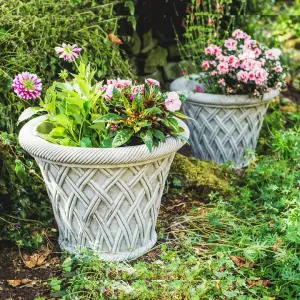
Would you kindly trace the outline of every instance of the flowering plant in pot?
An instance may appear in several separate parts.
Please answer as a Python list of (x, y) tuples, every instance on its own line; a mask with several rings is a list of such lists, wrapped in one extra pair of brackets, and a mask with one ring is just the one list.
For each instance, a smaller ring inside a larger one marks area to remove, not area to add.
[(191, 140), (192, 154), (199, 159), (216, 161), (220, 164), (230, 160), (238, 167), (243, 167), (249, 164), (248, 150), (255, 150), (260, 129), (270, 100), (279, 94), (279, 89), (283, 87), (285, 75), (279, 59), (282, 52), (278, 49), (269, 49), (252, 38), (246, 33), (238, 29), (233, 32), (231, 37), (219, 46), (211, 44), (205, 49), (202, 64), (202, 72), (198, 75), (193, 75), (188, 78), (183, 77), (176, 80), (171, 84), (171, 89), (184, 91), (188, 98), (183, 107), (185, 113), (197, 121), (195, 122), (187, 121), (191, 132)]
[[(78, 248), (86, 247), (94, 250), (102, 258), (107, 261), (131, 259), (140, 256), (154, 245), (157, 239), (155, 229), (156, 221), (166, 178), (176, 151), (183, 146), (189, 136), (189, 131), (181, 119), (186, 117), (180, 112), (181, 102), (185, 100), (185, 95), (173, 92), (160, 93), (159, 82), (153, 79), (147, 79), (144, 85), (134, 85), (131, 80), (111, 79), (105, 84), (94, 79), (95, 70), (78, 58), (80, 50), (76, 45), (65, 45), (56, 49), (60, 57), (75, 63), (78, 71), (72, 80), (67, 80), (68, 74), (65, 70), (59, 73), (64, 82), (55, 82), (47, 90), (44, 97), (39, 102), (39, 106), (26, 109), (21, 115), (19, 121), (23, 121), (38, 113), (48, 113), (33, 119), (26, 123), (21, 130), (19, 136), (20, 145), (36, 159), (43, 175), (59, 229), (59, 243), (62, 249), (73, 252)], [(31, 99), (41, 96), (41, 82), (36, 75), (25, 72), (16, 76), (13, 84), (14, 90), (22, 98)]]

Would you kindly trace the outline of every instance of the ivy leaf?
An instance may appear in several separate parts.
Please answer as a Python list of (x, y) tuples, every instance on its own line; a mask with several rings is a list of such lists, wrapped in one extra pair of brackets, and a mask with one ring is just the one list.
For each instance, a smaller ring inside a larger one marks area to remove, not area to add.
[(135, 7), (133, 2), (131, 1), (126, 1), (124, 6), (129, 8), (131, 16), (132, 15), (133, 16), (135, 11)]
[(116, 135), (113, 140), (112, 145), (113, 148), (118, 147), (124, 144), (130, 139), (134, 132), (132, 129), (124, 129), (120, 131), (119, 131)]
[(147, 130), (146, 132), (142, 132), (141, 131), (140, 136), (149, 150), (151, 152), (152, 152), (153, 146), (153, 136), (151, 131)]
[(166, 138), (163, 132), (157, 129), (153, 129), (152, 132), (153, 135), (158, 139), (163, 142), (167, 141), (166, 140)]
[(90, 148), (92, 147), (92, 143), (90, 138), (88, 137), (83, 137), (80, 142), (80, 147)]
[(21, 113), (21, 114), (17, 122), (17, 125), (21, 122), (28, 119), (38, 113), (38, 112), (45, 111), (45, 109), (37, 107), (30, 107), (26, 109)]

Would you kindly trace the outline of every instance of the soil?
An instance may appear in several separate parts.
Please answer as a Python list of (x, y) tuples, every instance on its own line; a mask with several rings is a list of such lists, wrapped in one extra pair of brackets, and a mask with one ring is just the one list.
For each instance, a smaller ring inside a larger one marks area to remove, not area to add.
[[(38, 267), (30, 269), (23, 262), (19, 249), (8, 242), (4, 241), (0, 241), (0, 300), (32, 300), (38, 297), (44, 297), (49, 300), (50, 294), (49, 290), (47, 287), (47, 282), (48, 278), (57, 276), (60, 272), (57, 266), (59, 265), (60, 259), (56, 252), (52, 252), (47, 259), (44, 264)], [(13, 284), (18, 284), (18, 280), (28, 280), (28, 282), (14, 287)], [(15, 280), (9, 284), (8, 280)], [(22, 255), (26, 254), (22, 250)]]

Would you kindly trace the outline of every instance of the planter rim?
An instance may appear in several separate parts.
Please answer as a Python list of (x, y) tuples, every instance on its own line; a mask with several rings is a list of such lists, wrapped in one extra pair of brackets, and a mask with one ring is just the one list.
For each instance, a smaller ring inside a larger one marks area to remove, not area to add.
[(194, 90), (197, 85), (202, 85), (195, 80), (199, 79), (200, 75), (192, 74), (192, 80), (185, 77), (178, 78), (171, 83), (170, 89), (173, 91), (180, 91), (184, 93), (188, 97), (187, 102), (191, 102), (196, 103), (203, 105), (207, 105), (215, 107), (221, 107), (225, 106), (236, 107), (255, 106), (260, 105), (264, 103), (269, 102), (275, 97), (279, 95), (279, 89), (274, 89), (267, 93), (266, 93), (259, 99), (252, 98), (245, 94), (235, 95), (210, 94), (208, 93), (195, 93)]
[[(22, 128), (19, 134), (19, 142), (22, 148), (34, 157), (47, 161), (68, 165), (86, 165), (90, 166), (93, 165), (97, 166), (102, 165), (113, 166), (117, 165), (143, 163), (154, 160), (160, 157), (166, 156), (180, 149), (185, 143), (185, 141), (174, 137), (167, 137), (165, 143), (159, 143), (158, 147), (154, 147), (151, 154), (145, 145), (131, 146), (115, 148), (83, 148), (58, 145), (48, 142), (37, 135), (36, 129), (47, 116), (44, 115), (33, 119), (25, 124)], [(186, 124), (181, 120), (177, 119), (181, 127), (185, 128), (184, 131), (181, 135), (186, 141), (189, 137), (189, 130)]]

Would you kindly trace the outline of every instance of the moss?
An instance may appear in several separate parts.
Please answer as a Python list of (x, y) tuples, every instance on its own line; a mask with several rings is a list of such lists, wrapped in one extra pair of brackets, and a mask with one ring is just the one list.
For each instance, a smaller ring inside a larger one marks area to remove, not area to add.
[(170, 175), (171, 183), (177, 180), (180, 180), (180, 185), (191, 198), (201, 200), (207, 200), (208, 194), (212, 191), (218, 191), (221, 193), (225, 193), (229, 190), (230, 182), (230, 174), (225, 172), (219, 165), (213, 162), (207, 161), (201, 161), (194, 158), (186, 157), (180, 154), (176, 154), (175, 158), (170, 171)]

